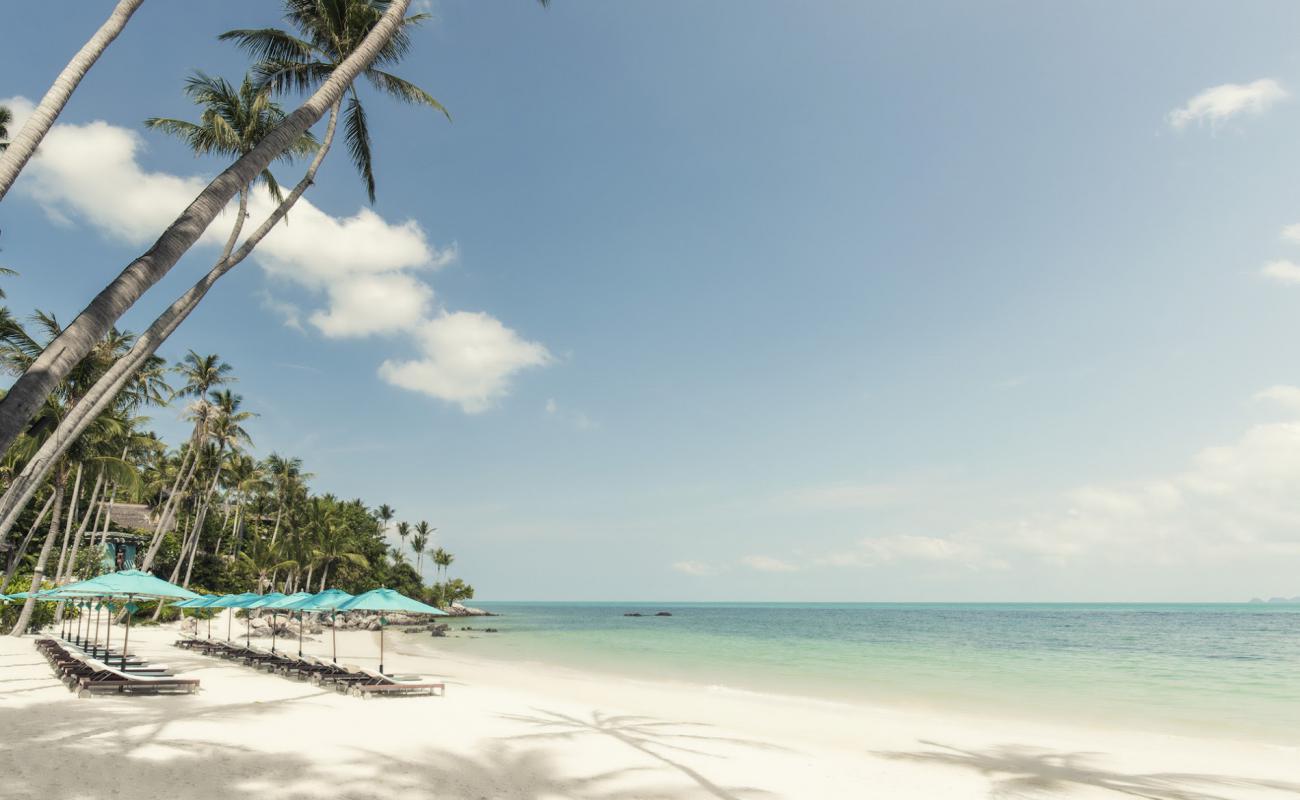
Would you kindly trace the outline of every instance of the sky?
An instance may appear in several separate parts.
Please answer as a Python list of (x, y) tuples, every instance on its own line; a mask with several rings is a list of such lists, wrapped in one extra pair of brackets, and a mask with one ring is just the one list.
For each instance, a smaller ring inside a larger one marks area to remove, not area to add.
[[(1300, 53), (1296, 4), (845, 2), (602, 3), (589, 0), (416, 3), (431, 14), (397, 72), (433, 93), (452, 119), (361, 89), (376, 149), (377, 199), (373, 206), (340, 147), (285, 226), (219, 284), (162, 351), (173, 362), (189, 349), (218, 354), (235, 368), (257, 453), (300, 456), (316, 490), (395, 506), (399, 520), (428, 520), (479, 599), (891, 601), (1227, 601), (1300, 593)], [(181, 88), (190, 69), (238, 80), (248, 61), (216, 35), (231, 28), (279, 25), (277, 3), (243, 1), (214, 4), (146, 3), (87, 78), (0, 210), (0, 261), (21, 273), (2, 285), (15, 314), (44, 308), (69, 321), (223, 166), (141, 126), (147, 116), (197, 117)], [(7, 29), (30, 32), (0, 47), (0, 99), (22, 116), (112, 6), (111, 2), (18, 5), (5, 10)], [(231, 222), (228, 214), (122, 322), (138, 331), (212, 263)], [(152, 410), (154, 428), (175, 443), (189, 430), (177, 407)], [(280, 183), (293, 184), (305, 164), (276, 165)]]

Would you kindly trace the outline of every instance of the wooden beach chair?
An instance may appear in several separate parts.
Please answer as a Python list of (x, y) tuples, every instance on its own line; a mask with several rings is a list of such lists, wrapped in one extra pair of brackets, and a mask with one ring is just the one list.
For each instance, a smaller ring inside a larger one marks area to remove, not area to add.
[(93, 671), (89, 674), (81, 674), (76, 678), (75, 685), (79, 698), (89, 698), (99, 694), (189, 694), (197, 691), (200, 683), (198, 679), (177, 677), (169, 675), (165, 676), (143, 675), (121, 671), (93, 659), (85, 659), (85, 665)]
[(445, 683), (430, 681), (419, 675), (387, 675), (374, 670), (361, 669), (368, 679), (350, 684), (345, 691), (352, 696), (367, 697), (380, 694), (391, 695), (418, 695), (441, 696), (445, 695)]

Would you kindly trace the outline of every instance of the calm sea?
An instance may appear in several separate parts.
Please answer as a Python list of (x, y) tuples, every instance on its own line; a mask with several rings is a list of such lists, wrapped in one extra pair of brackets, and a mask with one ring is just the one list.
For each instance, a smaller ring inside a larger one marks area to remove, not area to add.
[[(714, 604), (478, 603), (503, 617), (452, 624), (499, 628), (500, 633), (440, 640), (436, 647), (499, 658), (539, 661), (631, 677), (692, 682), (721, 690), (774, 692), (841, 701), (862, 701), (1052, 718), (1174, 732), (1198, 732), (1300, 744), (1300, 606), (1228, 604), (1203, 605), (1055, 604)], [(652, 613), (664, 610), (672, 617), (624, 617), (626, 612)]]

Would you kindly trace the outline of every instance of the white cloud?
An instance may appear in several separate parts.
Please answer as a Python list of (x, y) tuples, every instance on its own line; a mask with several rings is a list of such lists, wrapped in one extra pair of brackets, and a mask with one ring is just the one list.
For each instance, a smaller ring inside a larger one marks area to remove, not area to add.
[(389, 383), (458, 404), (468, 413), (477, 413), (485, 410), (507, 393), (509, 379), (518, 371), (551, 363), (553, 357), (543, 345), (525, 340), (491, 316), (480, 312), (445, 312), (422, 324), (415, 333), (424, 357), (408, 361), (385, 361), (380, 368), (380, 375)]
[[(983, 526), (988, 546), (1025, 553), (1059, 565), (1089, 559), (1110, 563), (1226, 563), (1233, 559), (1281, 555), (1300, 556), (1300, 495), (1294, 490), (1300, 483), (1300, 422), (1282, 422), (1253, 426), (1234, 443), (1202, 449), (1185, 469), (1172, 475), (1127, 485), (1087, 486), (1067, 493), (1063, 509), (1035, 514), (1008, 525)], [(1295, 401), (1294, 391), (1276, 391), (1276, 387), (1258, 395), (1273, 400)]]
[(754, 570), (766, 572), (794, 572), (800, 570), (798, 566), (776, 558), (763, 555), (748, 555), (741, 559), (742, 563)]
[[(550, 364), (551, 356), (543, 345), (524, 340), (487, 313), (436, 309), (433, 290), (419, 275), (456, 261), (457, 247), (435, 248), (414, 219), (392, 224), (365, 207), (348, 217), (327, 214), (304, 197), (262, 242), (252, 256), (268, 274), (320, 298), (324, 305), (311, 311), (264, 293), (261, 304), (301, 331), (303, 315), (326, 337), (334, 338), (403, 333), (410, 336), (424, 357), (409, 362), (384, 361), (379, 372), (390, 383), (451, 402), (470, 412), (482, 411), (507, 392), (510, 378), (522, 368)], [(82, 125), (56, 124), (17, 184), (59, 224), (88, 223), (109, 237), (132, 245), (147, 246), (206, 185), (207, 178), (148, 171), (139, 161), (146, 148), (145, 139), (133, 130), (98, 121)], [(273, 199), (260, 187), (251, 196), (245, 232), (251, 232), (274, 207)], [(229, 208), (206, 231), (199, 243), (219, 247), (228, 235), (234, 214)], [(15, 127), (31, 112), (32, 104), (22, 97), (1, 101), (15, 111)], [(287, 183), (300, 167), (277, 165)]]
[(399, 272), (355, 275), (339, 279), (328, 287), (329, 308), (311, 314), (310, 321), (326, 336), (334, 338), (413, 330), (426, 318), (433, 300), (433, 290), (410, 274)]
[(721, 572), (718, 568), (709, 564), (697, 561), (688, 561), (677, 561), (671, 565), (673, 570), (689, 575), (699, 577), (713, 576)]
[(1236, 115), (1247, 113), (1259, 114), (1289, 95), (1275, 79), (1262, 79), (1246, 84), (1225, 84), (1209, 88), (1192, 97), (1185, 105), (1168, 114), (1168, 123), (1176, 129), (1181, 129), (1193, 123), (1209, 124), (1212, 128)]
[(545, 409), (548, 414), (555, 414), (558, 410), (558, 405), (554, 399), (550, 397), (547, 401), (545, 405)]
[(1284, 385), (1275, 385), (1255, 394), (1253, 400), (1272, 403), (1292, 412), (1300, 413), (1300, 387)]
[(1281, 232), (1280, 237), (1286, 241), (1300, 243), (1300, 223), (1295, 223), (1284, 227)]
[(1288, 260), (1273, 260), (1260, 269), (1260, 274), (1267, 279), (1284, 284), (1300, 284), (1300, 265)]

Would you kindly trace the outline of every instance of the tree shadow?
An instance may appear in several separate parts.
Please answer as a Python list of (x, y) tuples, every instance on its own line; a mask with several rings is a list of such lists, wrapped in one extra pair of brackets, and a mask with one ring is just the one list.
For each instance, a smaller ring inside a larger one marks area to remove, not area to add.
[[(604, 736), (629, 747), (681, 773), (711, 795), (722, 800), (741, 800), (742, 796), (756, 797), (770, 795), (768, 791), (754, 787), (722, 787), (679, 759), (681, 755), (714, 758), (725, 758), (698, 748), (707, 743), (734, 745), (778, 751), (787, 750), (774, 744), (751, 740), (689, 732), (709, 727), (700, 723), (669, 722), (643, 716), (625, 715), (609, 715), (593, 710), (590, 720), (558, 712), (535, 708), (536, 715), (504, 714), (502, 718), (540, 728), (538, 732), (506, 737), (512, 740), (566, 740), (587, 735)], [(679, 758), (670, 758), (668, 753), (676, 754)]]
[[(547, 749), (512, 746), (491, 741), (467, 754), (427, 746), (398, 756), (369, 749), (343, 747), (341, 757), (309, 758), (305, 752), (265, 752), (241, 745), (165, 735), (169, 723), (203, 717), (240, 718), (267, 707), (302, 699), (221, 705), (206, 709), (175, 707), (183, 698), (158, 697), (87, 701), (55, 701), (30, 705), (23, 712), (30, 731), (12, 730), (0, 746), (0, 763), (5, 763), (2, 796), (9, 800), (45, 800), (64, 797), (93, 800), (128, 797), (138, 800), (182, 796), (190, 800), (228, 800), (232, 797), (255, 796), (287, 800), (341, 796), (354, 800), (390, 800), (395, 797), (434, 797), (446, 800), (552, 800), (559, 797), (577, 800), (687, 800), (697, 793), (666, 787), (620, 788), (620, 780), (651, 768), (631, 768), (575, 775), (561, 768)], [(348, 735), (344, 725), (335, 738)], [(255, 733), (255, 724), (243, 729)]]
[(1161, 772), (1149, 773), (1125, 773), (1104, 769), (1093, 763), (1100, 754), (1085, 752), (1058, 752), (1026, 745), (1001, 745), (984, 750), (964, 749), (922, 739), (921, 743), (933, 749), (907, 752), (876, 752), (881, 757), (976, 770), (991, 781), (990, 798), (998, 800), (1050, 798), (1069, 795), (1086, 787), (1147, 800), (1234, 800), (1223, 791), (1233, 789), (1270, 790), (1291, 795), (1300, 795), (1300, 784), (1215, 774)]

